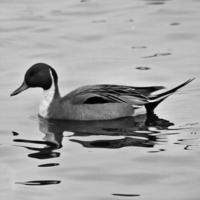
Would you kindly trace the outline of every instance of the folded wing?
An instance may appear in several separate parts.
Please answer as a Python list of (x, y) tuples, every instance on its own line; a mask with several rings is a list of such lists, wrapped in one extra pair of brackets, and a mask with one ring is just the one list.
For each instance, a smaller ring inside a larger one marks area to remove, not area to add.
[(73, 91), (68, 95), (67, 96), (68, 100), (70, 98), (72, 103), (75, 104), (93, 104), (114, 103), (125, 103), (138, 106), (143, 105), (149, 102), (149, 95), (153, 92), (164, 88), (162, 86), (152, 87), (135, 87), (116, 85), (94, 85), (92, 86), (85, 86)]

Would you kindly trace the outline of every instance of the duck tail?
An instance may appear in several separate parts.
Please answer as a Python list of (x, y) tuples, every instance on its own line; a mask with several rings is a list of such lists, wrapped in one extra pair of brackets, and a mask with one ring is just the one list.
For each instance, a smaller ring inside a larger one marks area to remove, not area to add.
[(148, 102), (145, 106), (147, 111), (147, 113), (151, 114), (155, 111), (154, 110), (158, 105), (159, 104), (165, 99), (169, 96), (176, 92), (179, 89), (183, 87), (188, 84), (196, 78), (192, 78), (174, 88), (165, 92), (155, 95), (149, 97), (149, 104)]

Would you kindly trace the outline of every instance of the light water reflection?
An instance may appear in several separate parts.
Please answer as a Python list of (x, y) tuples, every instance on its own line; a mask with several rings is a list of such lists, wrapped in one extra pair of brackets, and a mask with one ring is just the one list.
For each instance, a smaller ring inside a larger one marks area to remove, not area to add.
[[(169, 120), (162, 119), (155, 115), (140, 115), (136, 117), (128, 117), (114, 120), (102, 121), (87, 121), (57, 120), (48, 119), (39, 118), (39, 130), (46, 135), (45, 136), (42, 141), (22, 139), (15, 139), (12, 141), (19, 143), (24, 143), (27, 145), (20, 146), (37, 153), (28, 154), (29, 157), (40, 159), (46, 159), (58, 157), (60, 156), (60, 153), (54, 150), (62, 148), (63, 137), (68, 137), (69, 141), (78, 143), (87, 148), (109, 148), (114, 149), (126, 147), (130, 146), (145, 147), (150, 148), (154, 146), (159, 138), (159, 130), (170, 130), (168, 128), (174, 124), (168, 121)], [(89, 139), (86, 140), (84, 139), (91, 136), (106, 136), (102, 139), (91, 140)], [(43, 147), (30, 147), (29, 144), (33, 144), (46, 145)], [(64, 136), (64, 132), (70, 132), (70, 136)], [(13, 132), (15, 135), (19, 135), (19, 133)], [(154, 127), (154, 130), (150, 130), (151, 127)], [(82, 139), (76, 139), (76, 137), (80, 138)], [(108, 135), (110, 137), (107, 139)]]

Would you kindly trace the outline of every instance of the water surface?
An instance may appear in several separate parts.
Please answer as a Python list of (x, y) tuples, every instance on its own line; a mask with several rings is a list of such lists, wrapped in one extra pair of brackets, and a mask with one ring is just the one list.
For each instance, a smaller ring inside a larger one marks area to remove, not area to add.
[[(199, 0), (123, 0), (89, 0), (47, 1), (0, 0), (0, 97), (0, 117), (1, 121), (0, 130), (0, 199), (54, 199), (93, 200), (122, 199), (195, 200), (199, 199), (200, 167), (200, 114), (199, 93), (200, 84), (199, 80), (200, 74), (199, 59), (200, 45), (199, 13), (200, 5)], [(37, 62), (45, 62), (53, 66), (59, 74), (59, 83), (62, 94), (82, 85), (102, 83), (107, 83), (140, 86), (155, 85), (174, 86), (194, 76), (196, 80), (163, 102), (156, 110), (156, 115), (149, 117), (143, 115), (136, 118), (128, 118), (104, 122), (78, 122), (70, 121), (64, 122), (42, 120), (37, 117), (38, 104), (41, 98), (41, 91), (37, 89), (27, 91), (11, 99), (8, 95), (21, 84), (24, 74), (28, 67)]]

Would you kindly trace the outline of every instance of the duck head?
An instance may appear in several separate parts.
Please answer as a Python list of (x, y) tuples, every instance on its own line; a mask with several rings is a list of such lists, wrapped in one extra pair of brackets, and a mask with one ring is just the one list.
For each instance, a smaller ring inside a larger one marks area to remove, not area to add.
[(24, 80), (21, 86), (13, 92), (11, 93), (11, 97), (12, 96), (16, 95), (29, 88), (32, 88), (39, 87), (45, 90), (47, 90), (52, 86), (53, 82), (57, 85), (57, 75), (54, 69), (47, 64), (43, 63), (38, 63), (36, 64), (35, 64), (28, 69), (25, 75)]

